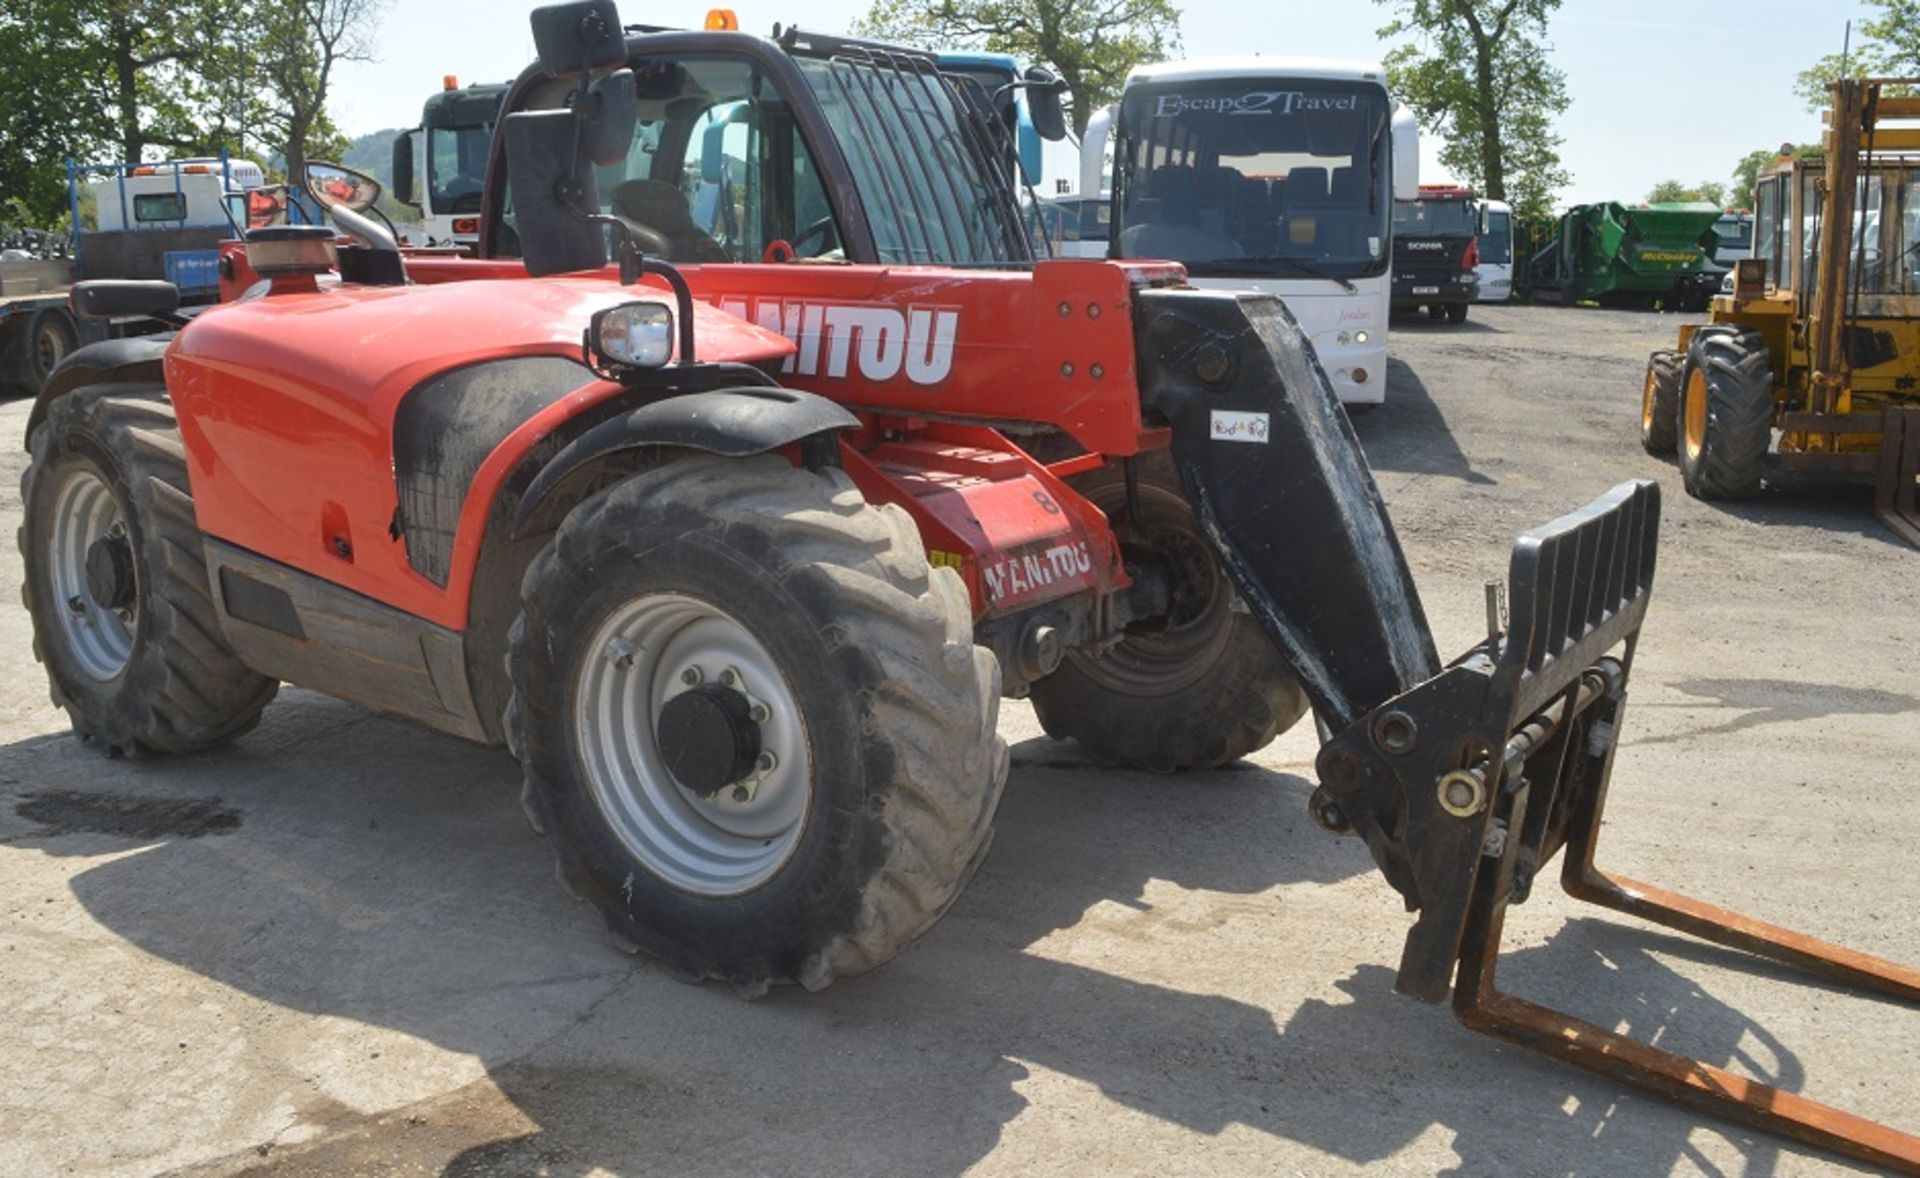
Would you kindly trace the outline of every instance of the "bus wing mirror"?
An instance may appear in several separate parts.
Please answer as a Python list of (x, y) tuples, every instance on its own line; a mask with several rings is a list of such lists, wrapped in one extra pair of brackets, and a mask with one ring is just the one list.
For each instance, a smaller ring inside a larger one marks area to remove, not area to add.
[(398, 202), (412, 206), (417, 206), (414, 193), (414, 133), (410, 130), (399, 134), (394, 141), (392, 148), (392, 179), (391, 194)]
[(1080, 174), (1080, 196), (1085, 199), (1100, 200), (1106, 153), (1115, 109), (1110, 105), (1092, 113), (1081, 139)]
[(1066, 88), (1065, 83), (1050, 71), (1042, 67), (1035, 66), (1027, 69), (1025, 76), (1027, 97), (1031, 122), (1042, 139), (1056, 142), (1065, 139), (1067, 131), (1062, 96)]
[(1393, 182), (1393, 199), (1407, 201), (1418, 200), (1420, 159), (1418, 122), (1412, 110), (1395, 103), (1390, 121), (1391, 159)]

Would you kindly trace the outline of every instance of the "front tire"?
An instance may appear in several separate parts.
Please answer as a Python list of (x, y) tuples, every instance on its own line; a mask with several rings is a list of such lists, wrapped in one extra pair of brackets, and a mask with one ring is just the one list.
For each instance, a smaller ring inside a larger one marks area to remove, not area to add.
[[(1102, 762), (1167, 772), (1218, 767), (1264, 747), (1305, 715), (1309, 704), (1294, 672), (1255, 619), (1240, 609), (1234, 589), (1204, 540), (1169, 463), (1154, 460), (1140, 473), (1140, 503), (1146, 547), (1174, 571), (1174, 614), (1163, 627), (1129, 632), (1113, 649), (1097, 654), (1070, 650), (1056, 671), (1032, 685), (1032, 703), (1044, 730), (1055, 739), (1072, 740)], [(1125, 478), (1119, 468), (1109, 467), (1069, 480), (1073, 487), (1112, 516), (1125, 510)]]
[(564, 882), (599, 909), (617, 943), (647, 951), (683, 978), (722, 978), (750, 997), (785, 981), (815, 989), (886, 962), (939, 919), (984, 858), (1009, 761), (996, 729), (1000, 673), (991, 653), (973, 644), (971, 600), (956, 573), (929, 567), (917, 531), (901, 508), (868, 505), (840, 471), (805, 472), (774, 456), (741, 460), (700, 457), (675, 462), (617, 485), (576, 508), (529, 567), (510, 643), (507, 735), (525, 770), (528, 815), (553, 841)]
[(24, 520), (18, 535), (26, 570), (23, 596), (34, 625), (34, 655), (47, 667), (53, 703), (66, 709), (77, 737), (113, 756), (201, 751), (227, 743), (254, 726), (279, 685), (248, 670), (227, 645), (217, 619), (174, 414), (161, 386), (117, 385), (80, 389), (55, 402), (31, 439), (32, 459), (23, 477)]
[(1644, 379), (1640, 431), (1643, 447), (1648, 454), (1658, 457), (1669, 457), (1674, 454), (1677, 442), (1680, 388), (1683, 360), (1681, 353), (1673, 350), (1658, 350), (1650, 354)]
[(1748, 498), (1760, 490), (1775, 408), (1769, 354), (1757, 332), (1703, 329), (1696, 332), (1690, 345), (1681, 387), (1680, 466), (1686, 491), (1704, 501)]

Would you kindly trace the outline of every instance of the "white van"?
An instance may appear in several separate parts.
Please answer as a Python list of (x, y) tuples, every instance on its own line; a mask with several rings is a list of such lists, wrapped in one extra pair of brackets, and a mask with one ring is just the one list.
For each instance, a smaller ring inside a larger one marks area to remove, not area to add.
[(1506, 202), (1490, 200), (1483, 202), (1478, 242), (1479, 260), (1475, 269), (1480, 281), (1476, 301), (1498, 303), (1507, 301), (1511, 295), (1514, 266), (1513, 252), (1514, 244), (1511, 206)]

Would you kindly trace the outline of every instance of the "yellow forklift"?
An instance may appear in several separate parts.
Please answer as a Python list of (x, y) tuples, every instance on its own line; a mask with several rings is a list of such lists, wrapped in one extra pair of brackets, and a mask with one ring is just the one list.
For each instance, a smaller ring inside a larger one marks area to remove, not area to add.
[(1686, 490), (1701, 500), (1738, 499), (1758, 492), (1772, 451), (1781, 470), (1874, 478), (1877, 514), (1909, 542), (1920, 546), (1920, 262), (1920, 96), (1920, 79), (1842, 79), (1831, 84), (1820, 160), (1782, 159), (1756, 183), (1754, 254), (1735, 263), (1733, 292), (1713, 299), (1707, 325), (1681, 327), (1676, 349), (1652, 352), (1645, 375), (1641, 420), (1642, 445), (1653, 455), (1677, 454)]

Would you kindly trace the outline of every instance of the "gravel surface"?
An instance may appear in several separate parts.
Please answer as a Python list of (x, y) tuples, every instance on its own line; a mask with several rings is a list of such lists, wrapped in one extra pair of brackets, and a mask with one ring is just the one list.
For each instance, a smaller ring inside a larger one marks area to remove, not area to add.
[[(0, 1026), (0, 1173), (809, 1173), (1087, 1172), (1592, 1174), (1854, 1172), (1828, 1156), (1701, 1117), (1459, 1028), (1447, 1012), (1395, 996), (1390, 980), (1408, 918), (1357, 842), (1326, 836), (1307, 819), (1312, 725), (1226, 771), (1177, 778), (1103, 771), (1041, 735), (1027, 706), (1009, 703), (1002, 722), (1016, 758), (993, 851), (974, 884), (935, 930), (888, 968), (817, 995), (783, 991), (748, 1005), (722, 987), (687, 987), (606, 947), (596, 917), (554, 884), (550, 852), (520, 819), (510, 759), (298, 690), (285, 690), (258, 730), (219, 755), (167, 762), (110, 762), (79, 749), (48, 701), (23, 610), (0, 609), (0, 988), (9, 996)], [(1482, 581), (1503, 574), (1510, 538), (1630, 477), (1658, 478), (1666, 498), (1661, 574), (1638, 660), (1602, 857), (1609, 866), (1887, 957), (1920, 960), (1919, 829), (1920, 559), (1877, 525), (1866, 490), (1802, 484), (1729, 508), (1687, 500), (1673, 469), (1640, 453), (1635, 416), (1645, 352), (1672, 339), (1673, 316), (1479, 307), (1464, 326), (1397, 324), (1388, 405), (1358, 423), (1420, 583), (1443, 655), (1465, 648), (1483, 629)], [(1508, 989), (1920, 1133), (1920, 1012), (1741, 966), (1738, 955), (1599, 916), (1546, 885), (1509, 919)], [(19, 439), (28, 406), (0, 405), (0, 436)], [(0, 457), (9, 488), (26, 459), (14, 443)], [(0, 580), (19, 582), (19, 557), (8, 549)], [(20, 505), (10, 490), (0, 507), (10, 532)]]

